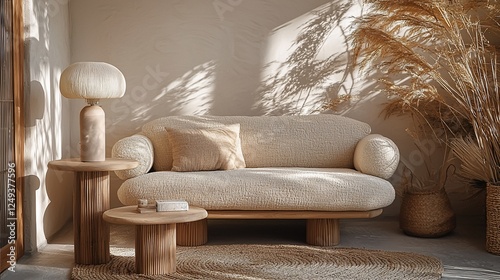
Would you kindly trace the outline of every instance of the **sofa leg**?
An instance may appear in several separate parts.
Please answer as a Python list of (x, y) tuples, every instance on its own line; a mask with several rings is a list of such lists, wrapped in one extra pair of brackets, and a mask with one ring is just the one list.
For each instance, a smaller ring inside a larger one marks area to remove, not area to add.
[(339, 219), (308, 219), (306, 226), (306, 242), (311, 245), (318, 246), (334, 246), (339, 244), (340, 240), (340, 234)]
[(195, 222), (183, 223), (177, 224), (176, 241), (177, 245), (182, 246), (199, 246), (207, 243), (208, 238), (207, 227), (207, 219), (203, 219)]

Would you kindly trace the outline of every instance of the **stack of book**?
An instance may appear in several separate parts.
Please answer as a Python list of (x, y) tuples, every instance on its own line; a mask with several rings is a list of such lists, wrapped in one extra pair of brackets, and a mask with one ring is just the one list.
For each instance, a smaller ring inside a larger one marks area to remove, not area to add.
[(157, 200), (153, 203), (149, 203), (147, 199), (139, 199), (138, 202), (137, 210), (139, 213), (162, 212), (186, 211), (190, 210), (187, 201), (181, 200)]

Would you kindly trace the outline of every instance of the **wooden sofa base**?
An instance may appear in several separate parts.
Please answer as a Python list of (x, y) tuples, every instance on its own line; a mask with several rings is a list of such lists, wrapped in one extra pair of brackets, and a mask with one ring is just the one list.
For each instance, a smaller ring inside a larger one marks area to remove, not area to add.
[(339, 219), (366, 218), (372, 218), (378, 216), (382, 213), (382, 208), (370, 211), (332, 212), (308, 211), (208, 211), (208, 218), (203, 220), (182, 224), (177, 224), (177, 244), (181, 246), (199, 246), (207, 243), (207, 219), (301, 219), (307, 220), (306, 229), (306, 243), (310, 245), (319, 246), (334, 246), (339, 244), (340, 240), (340, 232)]

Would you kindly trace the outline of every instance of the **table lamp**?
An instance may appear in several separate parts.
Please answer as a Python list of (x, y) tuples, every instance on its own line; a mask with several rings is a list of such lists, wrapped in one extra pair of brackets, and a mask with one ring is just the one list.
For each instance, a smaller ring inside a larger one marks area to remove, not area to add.
[(88, 105), (83, 108), (80, 113), (80, 160), (86, 162), (101, 161), (105, 161), (106, 156), (105, 149), (105, 115), (104, 111), (98, 103), (100, 99), (107, 98), (119, 98), (124, 95), (126, 87), (126, 82), (122, 73), (115, 66), (102, 62), (80, 62), (69, 65), (63, 72), (60, 79), (60, 89), (61, 93), (64, 97), (74, 99), (78, 98), (85, 99)]

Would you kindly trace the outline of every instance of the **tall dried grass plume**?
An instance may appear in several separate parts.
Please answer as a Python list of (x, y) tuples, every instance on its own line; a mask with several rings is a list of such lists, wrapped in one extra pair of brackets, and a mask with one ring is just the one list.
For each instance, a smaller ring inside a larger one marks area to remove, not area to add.
[[(500, 5), (497, 1), (421, 0), (371, 0), (366, 2), (369, 8), (368, 12), (358, 20), (356, 29), (352, 36), (353, 52), (354, 60), (362, 71), (370, 72), (375, 70), (383, 75), (377, 81), (383, 85), (389, 100), (384, 109), (385, 116), (410, 115), (415, 121), (415, 127), (418, 137), (431, 137), (448, 149), (461, 161), (460, 176), (476, 186), (500, 182), (500, 143), (498, 135), (500, 131), (500, 94), (498, 80), (498, 41), (500, 30), (499, 17)], [(330, 107), (338, 106), (339, 100), (332, 100)]]

